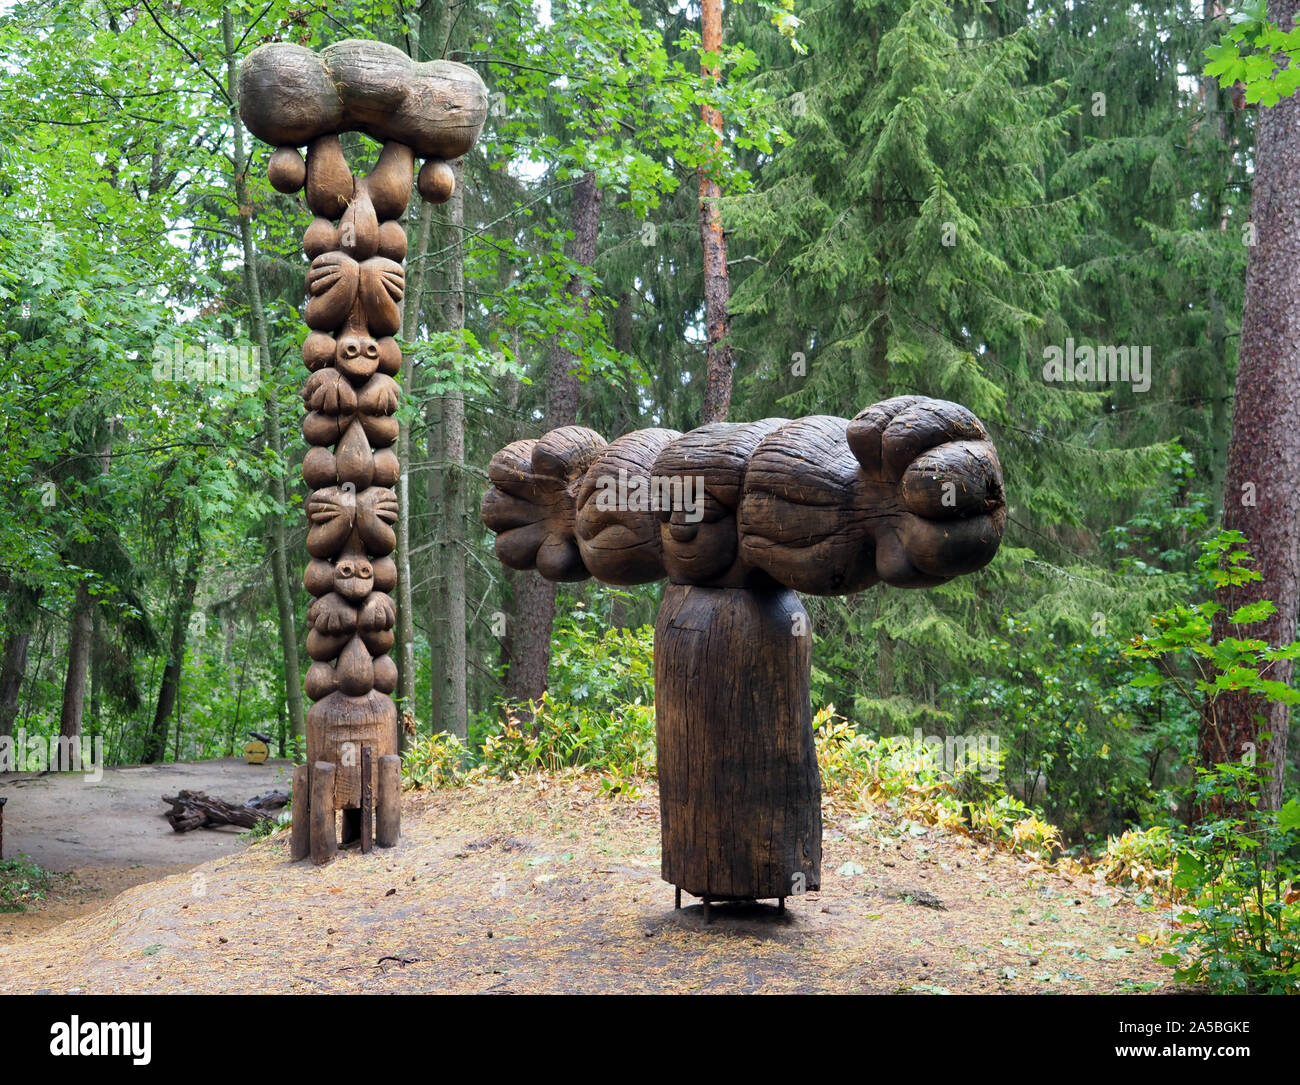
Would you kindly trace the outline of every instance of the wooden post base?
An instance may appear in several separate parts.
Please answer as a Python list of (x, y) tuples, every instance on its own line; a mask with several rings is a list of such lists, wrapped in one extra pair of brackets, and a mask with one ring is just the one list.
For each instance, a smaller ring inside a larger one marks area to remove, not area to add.
[(369, 746), (361, 750), (361, 806), (336, 811), (337, 766), (328, 762), (295, 766), (293, 776), (293, 797), (290, 857), (293, 862), (310, 856), (318, 865), (329, 861), (341, 847), (358, 845), (363, 854), (371, 851), (374, 844), (393, 847), (400, 836), (400, 758), (394, 754), (379, 757), (377, 773)]
[(337, 832), (337, 821), (333, 799), (336, 773), (335, 765), (330, 762), (316, 761), (311, 768), (310, 852), (313, 864), (321, 865), (333, 859), (338, 849)]
[(380, 756), (377, 776), (375, 834), (375, 842), (382, 847), (391, 847), (397, 845), (400, 834), (401, 758), (395, 754)]
[(820, 781), (811, 726), (810, 684), (811, 630), (807, 614), (794, 592), (787, 589), (716, 588), (670, 584), (665, 591), (656, 627), (655, 648), (656, 713), (662, 826), (662, 879), (703, 900), (707, 919), (711, 899), (778, 899), (819, 888), (821, 853)]
[(292, 781), (292, 817), (290, 855), (291, 860), (298, 861), (307, 857), (310, 852), (310, 810), (311, 804), (310, 791), (310, 769), (306, 763), (294, 767)]

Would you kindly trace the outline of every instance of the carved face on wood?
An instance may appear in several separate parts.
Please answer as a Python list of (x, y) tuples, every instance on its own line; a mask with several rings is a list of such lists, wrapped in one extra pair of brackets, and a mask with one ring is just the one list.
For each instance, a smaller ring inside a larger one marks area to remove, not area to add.
[(906, 395), (874, 405), (850, 420), (829, 416), (712, 424), (679, 436), (667, 430), (635, 431), (607, 445), (592, 431), (572, 426), (501, 450), (488, 469), (493, 485), (483, 499), (482, 520), (498, 534), (497, 555), (514, 568), (536, 568), (551, 579), (574, 580), (590, 574), (613, 584), (638, 584), (665, 574), (673, 583), (729, 587), (775, 583), (811, 594), (848, 594), (882, 581), (902, 588), (934, 585), (984, 566), (997, 551), (1006, 517), (1001, 469), (987, 433), (975, 415), (953, 403)]
[(660, 525), (664, 572), (673, 583), (728, 586), (743, 583), (746, 572), (737, 566), (739, 547), (736, 516), (748, 461), (761, 440), (785, 420), (769, 419), (754, 423), (717, 423), (696, 429), (668, 445), (656, 460), (651, 475), (655, 490), (667, 499), (655, 513)]

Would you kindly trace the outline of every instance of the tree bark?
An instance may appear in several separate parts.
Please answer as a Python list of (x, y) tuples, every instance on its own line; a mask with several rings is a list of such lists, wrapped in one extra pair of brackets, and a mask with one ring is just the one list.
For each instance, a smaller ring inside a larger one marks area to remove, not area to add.
[[(1226, 617), (1239, 606), (1260, 599), (1272, 600), (1277, 610), (1266, 622), (1251, 626), (1244, 634), (1278, 646), (1295, 639), (1300, 605), (1300, 507), (1296, 500), (1296, 479), (1300, 477), (1300, 284), (1295, 275), (1300, 263), (1300, 100), (1293, 96), (1259, 111), (1251, 211), (1257, 241), (1249, 253), (1231, 435), (1225, 483), (1224, 526), (1245, 534), (1262, 580), (1222, 591), (1219, 601), (1225, 607), (1213, 620), (1216, 640), (1232, 632)], [(1199, 749), (1201, 763), (1207, 766), (1236, 760), (1250, 754), (1271, 765), (1262, 782), (1261, 807), (1276, 808), (1280, 801), (1286, 757), (1288, 714), (1285, 706), (1238, 693), (1222, 694), (1202, 719)], [(1272, 0), (1268, 16), (1284, 30), (1291, 28), (1299, 0)], [(1292, 678), (1291, 662), (1273, 663), (1269, 677), (1283, 682)]]
[[(430, 628), (433, 663), (431, 675), (433, 731), (446, 731), (463, 740), (468, 734), (467, 685), (465, 534), (463, 499), (465, 441), (463, 392), (452, 390), (439, 397), (436, 426), (430, 425), (430, 458), (435, 460), (430, 489), (430, 503), (435, 519), (434, 559), (436, 570), (431, 598)], [(457, 335), (465, 329), (465, 311), (463, 249), (464, 211), (463, 193), (464, 159), (451, 163), (455, 176), (455, 190), (447, 205), (445, 291), (442, 309), (444, 330)]]
[[(415, 706), (414, 606), (410, 551), (411, 515), (411, 444), (409, 423), (402, 421), (400, 425), (397, 447), (397, 456), (402, 469), (398, 482), (399, 513), (396, 525), (397, 545), (395, 557), (398, 567), (396, 594), (397, 616), (395, 650), (399, 676), (395, 697), (400, 710), (399, 748), (404, 750), (408, 740), (408, 728), (413, 734)], [(404, 299), (403, 336), (409, 340), (419, 333), (421, 310), (427, 282), (427, 268), (433, 220), (432, 204), (422, 203), (407, 294)], [(404, 396), (408, 402), (418, 402), (418, 368), (412, 360), (407, 362), (401, 378)]]
[(247, 167), (242, 124), (238, 108), (237, 67), (231, 12), (228, 8), (223, 10), (222, 21), (230, 115), (232, 124), (234, 178), (239, 228), (243, 252), (243, 277), (249, 300), (251, 322), (255, 340), (264, 369), (262, 377), (270, 382), (264, 435), (274, 454), (277, 468), (271, 472), (269, 483), (271, 495), (279, 511), (270, 518), (271, 565), (285, 675), (286, 697), (293, 734), (302, 736), (306, 734), (296, 618), (287, 565), (287, 534), (284, 520), (288, 506), (287, 491), (283, 473), (285, 461), (279, 406), (277, 373), (270, 350), (251, 220), (252, 210), (246, 175)]
[[(507, 700), (521, 707), (516, 713), (523, 722), (531, 724), (533, 717), (526, 704), (540, 700), (547, 687), (551, 635), (555, 608), (556, 585), (532, 570), (515, 575), (514, 627), (508, 637), (512, 653), (506, 684)], [(545, 430), (575, 424), (579, 397), (579, 381), (573, 371), (577, 358), (561, 337), (552, 345), (547, 384)], [(574, 239), (569, 253), (574, 261), (588, 268), (595, 263), (602, 201), (602, 195), (593, 172), (586, 172), (575, 187), (571, 211)], [(590, 301), (587, 282), (575, 274), (565, 287), (569, 297), (586, 314)]]
[(168, 656), (160, 684), (155, 714), (142, 757), (142, 763), (151, 764), (161, 760), (165, 757), (169, 721), (177, 701), (188, 627), (198, 584), (199, 570), (199, 545), (193, 544), (190, 550), (173, 610)]
[(0, 737), (11, 736), (19, 705), (19, 695), (26, 668), (28, 648), (31, 637), (30, 631), (11, 632), (5, 643), (3, 665), (0, 669)]
[[(720, 203), (721, 189), (709, 165), (705, 163), (699, 167), (699, 222), (702, 250), (707, 343), (706, 352), (706, 379), (702, 417), (703, 424), (727, 420), (732, 389), (732, 348), (728, 340), (730, 291), (726, 239), (722, 229)], [(705, 54), (718, 54), (722, 47), (722, 0), (701, 0), (702, 49)], [(717, 134), (712, 143), (714, 152), (720, 152), (723, 121), (720, 111), (707, 104), (702, 107), (703, 121)], [(704, 75), (716, 83), (720, 78), (720, 69), (706, 60), (702, 65)]]
[(78, 581), (70, 623), (67, 664), (60, 715), (60, 736), (79, 738), (81, 734), (92, 638), (92, 613), (94, 601), (84, 581)]
[(4, 645), (3, 663), (0, 667), (0, 737), (10, 736), (19, 711), (20, 693), (25, 676), (32, 630), (36, 617), (36, 605), (42, 592), (25, 584), (8, 586), (5, 619), (7, 634)]

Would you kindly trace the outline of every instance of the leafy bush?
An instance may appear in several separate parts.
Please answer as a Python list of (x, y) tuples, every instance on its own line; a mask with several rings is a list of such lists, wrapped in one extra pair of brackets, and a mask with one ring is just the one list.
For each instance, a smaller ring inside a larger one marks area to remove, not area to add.
[(838, 802), (850, 807), (877, 801), (918, 822), (971, 832), (998, 845), (1046, 859), (1060, 844), (1059, 830), (1019, 800), (1004, 793), (999, 785), (981, 778), (981, 766), (969, 760), (954, 765), (949, 774), (923, 742), (904, 736), (872, 737), (859, 731), (827, 705), (814, 719), (815, 737), (824, 790), (832, 805)]
[(1165, 789), (1174, 784), (1195, 741), (1196, 715), (1173, 690), (1133, 681), (1146, 675), (1148, 667), (1125, 656), (1123, 643), (1103, 633), (1081, 642), (1060, 642), (1051, 631), (1007, 615), (1004, 635), (993, 639), (994, 670), (954, 687), (955, 701), (964, 705), (963, 724), (969, 730), (989, 730), (1003, 738), (1011, 789), (1032, 803), (1040, 803), (1069, 839), (1116, 834), (1164, 815)]
[(17, 858), (0, 860), (0, 913), (24, 911), (28, 905), (43, 900), (55, 881), (64, 876), (44, 869), (21, 853)]
[[(1276, 702), (1300, 706), (1300, 692), (1289, 684), (1266, 677), (1275, 661), (1300, 659), (1300, 641), (1273, 648), (1261, 639), (1230, 635), (1212, 641), (1213, 619), (1225, 609), (1212, 599), (1185, 605), (1178, 605), (1150, 618), (1155, 632), (1134, 638), (1125, 655), (1157, 661), (1158, 665), (1132, 681), (1134, 686), (1174, 690), (1197, 714), (1208, 713), (1206, 724), (1213, 727), (1217, 700), (1225, 692), (1246, 691)], [(1263, 579), (1259, 572), (1248, 567), (1253, 560), (1244, 545), (1249, 541), (1238, 531), (1224, 531), (1206, 542), (1198, 559), (1199, 583), (1208, 592)], [(1264, 621), (1277, 610), (1273, 602), (1262, 599), (1239, 607), (1227, 620), (1236, 629)]]
[(461, 786), (467, 779), (466, 765), (468, 750), (453, 734), (444, 731), (421, 739), (409, 745), (403, 757), (402, 769), (404, 787), (411, 789), (450, 787)]
[(654, 705), (637, 702), (600, 707), (554, 701), (548, 691), (536, 706), (532, 729), (523, 728), (513, 716), (495, 733), (488, 736), (482, 744), (480, 763), (502, 776), (538, 771), (553, 773), (568, 767), (581, 767), (597, 771), (610, 771), (626, 777), (652, 774), (654, 769)]
[[(1198, 824), (1173, 834), (1176, 856), (1172, 890), (1185, 904), (1173, 936), (1174, 950), (1162, 958), (1182, 981), (1205, 982), (1217, 992), (1300, 992), (1300, 801), (1293, 799), (1277, 811), (1259, 809), (1262, 782), (1271, 766), (1248, 757), (1238, 762), (1198, 768), (1190, 798), (1204, 817)], [(1213, 640), (1213, 620), (1223, 609), (1219, 603), (1209, 600), (1175, 606), (1152, 618), (1153, 633), (1135, 638), (1127, 654), (1154, 662), (1150, 672), (1134, 680), (1134, 685), (1173, 690), (1205, 718), (1202, 726), (1215, 727), (1218, 698), (1229, 691), (1246, 691), (1292, 705), (1300, 703), (1300, 692), (1268, 675), (1274, 661), (1300, 658), (1300, 642), (1273, 648), (1261, 639), (1232, 635)], [(1199, 579), (1206, 592), (1262, 579), (1251, 563), (1244, 535), (1223, 531), (1205, 544), (1198, 560)], [(1272, 615), (1273, 603), (1261, 600), (1241, 607), (1227, 618), (1235, 633)]]
[(403, 762), (406, 785), (412, 787), (457, 786), (485, 774), (503, 777), (576, 768), (602, 773), (604, 791), (635, 797), (635, 778), (654, 774), (653, 628), (608, 629), (597, 616), (580, 607), (556, 622), (553, 642), (550, 687), (539, 703), (532, 704), (533, 724), (526, 727), (513, 712), (480, 723), (469, 749), (447, 733), (433, 736), (413, 745)]
[(1300, 993), (1300, 801), (1293, 799), (1277, 811), (1257, 810), (1258, 779), (1256, 767), (1237, 763), (1199, 771), (1195, 789), (1202, 807), (1245, 812), (1225, 814), (1202, 822), (1184, 834), (1178, 851), (1173, 886), (1185, 894), (1185, 904), (1172, 939), (1174, 949), (1160, 958), (1174, 969), (1177, 980), (1204, 983), (1219, 993)]
[(1086, 870), (1109, 885), (1134, 886), (1140, 889), (1167, 893), (1171, 890), (1177, 842), (1175, 832), (1166, 826), (1154, 826), (1146, 829), (1132, 829), (1108, 838), (1105, 849), (1097, 860), (1087, 866)]

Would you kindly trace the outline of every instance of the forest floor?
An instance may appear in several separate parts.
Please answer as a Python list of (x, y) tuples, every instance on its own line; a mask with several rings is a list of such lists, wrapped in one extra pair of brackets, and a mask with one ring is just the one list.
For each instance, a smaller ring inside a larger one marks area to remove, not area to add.
[(4, 857), (13, 858), (22, 854), (46, 870), (59, 873), (41, 904), (16, 913), (0, 912), (0, 946), (38, 935), (57, 924), (93, 910), (131, 886), (155, 880), (240, 849), (245, 843), (236, 827), (176, 834), (164, 818), (168, 808), (160, 797), (185, 789), (202, 791), (237, 803), (270, 790), (289, 790), (286, 761), (270, 761), (257, 767), (235, 758), (206, 761), (108, 768), (97, 783), (75, 773), (0, 773), (0, 795), (9, 799), (4, 812)]
[(947, 831), (919, 826), (880, 807), (868, 816), (827, 811), (821, 891), (788, 899), (784, 916), (771, 904), (715, 906), (713, 925), (705, 926), (698, 901), (674, 911), (672, 888), (659, 880), (657, 793), (649, 782), (635, 800), (601, 794), (596, 777), (565, 776), (486, 782), (464, 789), (406, 795), (402, 841), (395, 849), (346, 853), (322, 868), (288, 862), (286, 832), (194, 868), (127, 889), (108, 906), (6, 947), (0, 962), (0, 992), (340, 992), (572, 993), (761, 992), (1004, 992), (1105, 993), (1168, 989), (1170, 971), (1155, 962), (1162, 920), (1118, 892)]

